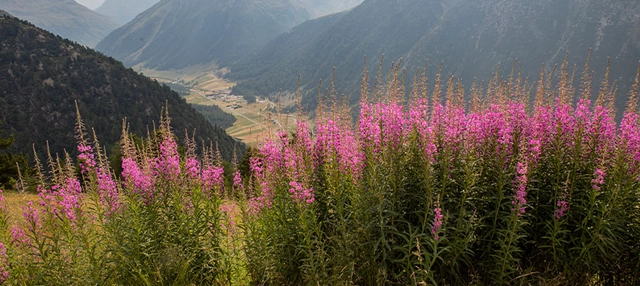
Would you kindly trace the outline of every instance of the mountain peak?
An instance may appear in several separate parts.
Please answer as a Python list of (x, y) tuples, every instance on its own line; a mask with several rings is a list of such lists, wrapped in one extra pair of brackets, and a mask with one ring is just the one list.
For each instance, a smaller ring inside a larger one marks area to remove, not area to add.
[(122, 61), (129, 66), (143, 64), (149, 68), (166, 69), (178, 69), (189, 66), (210, 63), (223, 64), (232, 62), (263, 46), (278, 35), (311, 17), (310, 13), (295, 0), (193, 0), (189, 1), (179, 0), (165, 0), (155, 5), (109, 35), (96, 46), (97, 49)]
[(73, 0), (0, 0), (0, 8), (8, 12), (14, 16), (28, 21), (37, 26), (53, 33), (72, 40), (84, 45), (91, 47), (95, 46), (100, 40), (117, 27), (117, 24), (106, 16), (97, 13), (78, 3)]
[(103, 4), (98, 7), (95, 11), (101, 14), (108, 16), (120, 25), (124, 25), (133, 19), (139, 14), (159, 2), (159, 0), (137, 0), (133, 1), (129, 0), (106, 0)]

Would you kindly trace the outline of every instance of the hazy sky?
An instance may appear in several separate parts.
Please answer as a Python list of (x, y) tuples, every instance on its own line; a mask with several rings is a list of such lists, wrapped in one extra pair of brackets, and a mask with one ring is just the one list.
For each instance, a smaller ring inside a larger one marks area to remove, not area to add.
[(105, 0), (77, 0), (75, 1), (91, 9), (95, 9), (101, 5)]

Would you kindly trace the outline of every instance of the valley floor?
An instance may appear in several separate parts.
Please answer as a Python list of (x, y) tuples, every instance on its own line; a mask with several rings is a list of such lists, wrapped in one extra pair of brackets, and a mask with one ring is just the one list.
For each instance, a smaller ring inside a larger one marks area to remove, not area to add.
[[(140, 67), (133, 68), (149, 77), (161, 82), (185, 87), (189, 94), (185, 98), (188, 103), (202, 105), (215, 105), (236, 117), (237, 121), (225, 131), (231, 136), (253, 147), (258, 147), (262, 138), (269, 138), (269, 134), (276, 130), (280, 130), (284, 128), (288, 130), (295, 129), (297, 115), (291, 114), (273, 114), (276, 104), (267, 99), (259, 100), (255, 103), (249, 104), (241, 97), (230, 95), (230, 90), (236, 83), (227, 81), (219, 76), (225, 71), (207, 70), (201, 67), (178, 71), (161, 71), (145, 69)], [(267, 110), (271, 109), (271, 115)]]

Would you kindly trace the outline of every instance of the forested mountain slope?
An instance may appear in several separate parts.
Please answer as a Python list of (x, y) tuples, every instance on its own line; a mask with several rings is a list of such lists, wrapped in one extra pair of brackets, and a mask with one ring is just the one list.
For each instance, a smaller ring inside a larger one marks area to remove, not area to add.
[(231, 159), (234, 148), (240, 153), (244, 152), (245, 146), (227, 135), (223, 129), (213, 126), (172, 90), (125, 67), (120, 62), (85, 47), (57, 37), (26, 22), (12, 17), (0, 17), (0, 119), (7, 134), (14, 134), (17, 151), (31, 153), (32, 143), (42, 152), (48, 139), (53, 151), (60, 153), (65, 149), (70, 152), (74, 152), (75, 101), (77, 101), (86, 125), (94, 128), (102, 144), (111, 147), (121, 138), (122, 118), (126, 118), (132, 132), (142, 136), (147, 134), (148, 128), (153, 130), (153, 122), (158, 122), (163, 107), (168, 104), (173, 128), (181, 138), (185, 131), (196, 132), (196, 142), (217, 142), (225, 158)]

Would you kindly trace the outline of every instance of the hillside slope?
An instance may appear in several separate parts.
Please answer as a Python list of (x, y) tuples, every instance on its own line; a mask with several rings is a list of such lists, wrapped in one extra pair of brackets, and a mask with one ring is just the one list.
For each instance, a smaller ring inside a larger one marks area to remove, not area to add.
[(0, 8), (19, 18), (26, 20), (39, 27), (62, 37), (70, 39), (86, 46), (93, 47), (102, 39), (112, 31), (117, 28), (117, 24), (107, 17), (99, 14), (72, 0), (0, 0)]
[(143, 64), (148, 68), (159, 69), (178, 69), (194, 65), (215, 63), (223, 66), (243, 57), (266, 44), (275, 37), (307, 19), (311, 16), (304, 6), (293, 0), (199, 0), (165, 0), (142, 13), (132, 21), (114, 31), (96, 46), (97, 50), (121, 60), (128, 66)]
[(99, 13), (107, 16), (113, 20), (120, 25), (124, 25), (133, 19), (139, 14), (159, 2), (159, 0), (137, 0), (133, 1), (129, 0), (106, 0), (102, 5), (98, 7), (95, 11)]
[(217, 142), (226, 159), (231, 159), (234, 148), (240, 153), (244, 152), (244, 145), (236, 142), (221, 129), (210, 124), (175, 92), (125, 67), (119, 62), (85, 47), (60, 38), (13, 17), (0, 17), (0, 117), (6, 134), (14, 134), (19, 151), (29, 153), (34, 143), (41, 153), (48, 139), (53, 152), (74, 151), (75, 142), (74, 133), (75, 112), (74, 101), (77, 101), (86, 125), (94, 128), (102, 144), (112, 148), (121, 136), (122, 119), (126, 117), (132, 132), (142, 136), (146, 135), (148, 125), (152, 130), (153, 122), (158, 122), (162, 108), (168, 103), (173, 128), (181, 138), (185, 130), (196, 131), (196, 142)]
[(411, 0), (398, 1), (368, 0), (320, 32), (307, 33), (295, 29), (287, 36), (276, 39), (260, 52), (243, 62), (267, 62), (274, 57), (271, 51), (287, 48), (292, 37), (305, 45), (252, 78), (248, 78), (243, 65), (231, 66), (231, 77), (241, 81), (236, 90), (244, 93), (273, 94), (280, 90), (291, 91), (295, 89), (298, 72), (302, 75), (302, 87), (311, 90), (315, 89), (320, 79), (330, 79), (332, 70), (336, 67), (336, 90), (356, 94), (360, 84), (363, 55), (367, 55), (370, 67), (375, 67), (384, 53), (386, 60), (385, 71), (391, 62), (402, 58), (410, 76), (427, 59), (431, 61), (430, 75), (435, 74), (439, 62), (444, 62), (444, 73), (464, 78), (467, 84), (475, 77), (487, 81), (498, 65), (502, 65), (503, 75), (510, 72), (512, 63), (516, 60), (521, 64), (523, 76), (537, 79), (541, 64), (546, 64), (548, 68), (560, 63), (569, 51), (569, 63), (583, 66), (590, 49), (593, 49), (591, 66), (596, 72), (596, 80), (604, 74), (608, 55), (612, 63), (611, 80), (618, 80), (622, 90), (627, 90), (634, 77), (640, 55), (640, 2), (628, 0), (572, 0), (568, 1), (488, 0), (479, 1)]

